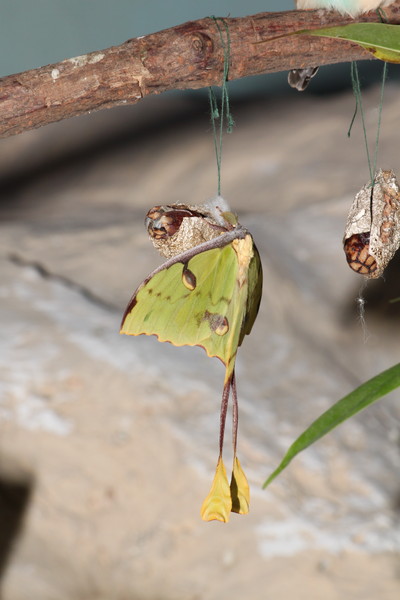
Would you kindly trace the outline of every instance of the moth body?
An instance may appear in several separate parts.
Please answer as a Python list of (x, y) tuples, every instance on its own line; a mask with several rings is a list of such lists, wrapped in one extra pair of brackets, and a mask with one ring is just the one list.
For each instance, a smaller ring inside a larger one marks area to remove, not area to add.
[(343, 14), (348, 14), (354, 18), (360, 14), (379, 8), (382, 8), (391, 5), (395, 0), (297, 0), (296, 5), (297, 9), (316, 9), (320, 8), (328, 10), (334, 10)]
[[(317, 9), (334, 10), (344, 15), (348, 15), (355, 18), (361, 14), (375, 9), (387, 7), (392, 4), (396, 0), (296, 0), (296, 8), (300, 10), (304, 9)], [(307, 87), (312, 77), (318, 72), (319, 66), (314, 66), (301, 69), (292, 69), (288, 75), (288, 84), (299, 91), (304, 91)]]

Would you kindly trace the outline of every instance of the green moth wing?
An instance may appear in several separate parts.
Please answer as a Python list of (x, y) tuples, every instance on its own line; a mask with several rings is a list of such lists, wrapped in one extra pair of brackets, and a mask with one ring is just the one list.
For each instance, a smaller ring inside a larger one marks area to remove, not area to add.
[(159, 341), (167, 341), (177, 346), (202, 346), (210, 357), (218, 356), (227, 367), (227, 376), (231, 372), (238, 347), (241, 343), (245, 334), (250, 332), (258, 311), (261, 295), (262, 277), (260, 259), (250, 234), (244, 228), (239, 228), (172, 258), (149, 276), (136, 290), (125, 312), (121, 327), (121, 333), (131, 335), (156, 335)]
[(253, 242), (253, 258), (250, 260), (248, 272), (248, 284), (246, 308), (244, 321), (242, 329), (241, 339), (239, 341), (239, 345), (241, 344), (245, 334), (250, 334), (258, 312), (262, 295), (262, 289), (263, 281), (261, 261), (257, 248)]

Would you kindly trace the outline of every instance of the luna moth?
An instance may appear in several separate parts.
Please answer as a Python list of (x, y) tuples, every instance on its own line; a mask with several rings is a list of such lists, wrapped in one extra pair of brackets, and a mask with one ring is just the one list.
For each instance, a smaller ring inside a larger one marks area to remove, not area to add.
[[(249, 486), (236, 454), (238, 419), (238, 407), (235, 374), (235, 362), (237, 351), (245, 335), (250, 333), (258, 312), (262, 290), (262, 270), (259, 254), (249, 232), (240, 225), (222, 197), (200, 207), (181, 204), (154, 207), (147, 213), (146, 224), (152, 243), (168, 260), (148, 275), (135, 291), (124, 313), (120, 333), (131, 335), (155, 335), (161, 343), (167, 341), (176, 346), (201, 346), (210, 357), (218, 357), (226, 366), (221, 407), (219, 453), (216, 472), (210, 493), (204, 501), (201, 511), (202, 518), (207, 521), (213, 520), (228, 521), (230, 512), (248, 513)], [(229, 485), (222, 456), (226, 415), (230, 393), (233, 399), (233, 466), (231, 483)]]

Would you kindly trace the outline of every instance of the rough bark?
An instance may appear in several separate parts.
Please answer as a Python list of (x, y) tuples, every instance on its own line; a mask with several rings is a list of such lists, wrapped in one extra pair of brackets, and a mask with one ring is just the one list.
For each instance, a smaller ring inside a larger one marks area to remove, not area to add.
[[(6, 137), (53, 122), (105, 108), (128, 103), (132, 104), (151, 94), (158, 94), (171, 89), (194, 89), (212, 85), (220, 85), (224, 60), (224, 51), (216, 21), (208, 17), (128, 41), (120, 45), (0, 79), (0, 137)], [(306, 36), (286, 36), (295, 31), (349, 23), (351, 19), (332, 12), (317, 10), (264, 13), (242, 18), (224, 18), (231, 39), (229, 79), (302, 67), (358, 60), (371, 59), (371, 54), (356, 45), (344, 41)], [(385, 10), (387, 21), (394, 24), (400, 24), (400, 0)], [(374, 11), (357, 20), (365, 22), (377, 22), (380, 18)], [(217, 20), (224, 35), (224, 24)]]

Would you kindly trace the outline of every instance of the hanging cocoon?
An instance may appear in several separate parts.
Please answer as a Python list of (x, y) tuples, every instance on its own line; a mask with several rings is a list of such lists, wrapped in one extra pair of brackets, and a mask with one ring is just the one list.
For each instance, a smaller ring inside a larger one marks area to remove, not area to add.
[(393, 170), (380, 170), (376, 176), (374, 185), (367, 184), (356, 195), (348, 215), (343, 242), (347, 261), (349, 265), (353, 270), (370, 278), (377, 278), (381, 276), (400, 245), (400, 189)]

